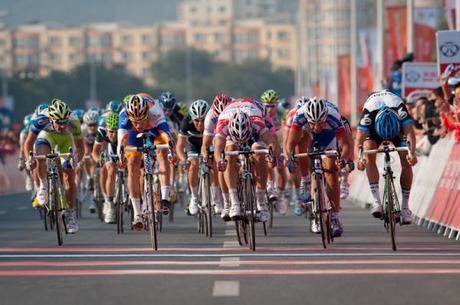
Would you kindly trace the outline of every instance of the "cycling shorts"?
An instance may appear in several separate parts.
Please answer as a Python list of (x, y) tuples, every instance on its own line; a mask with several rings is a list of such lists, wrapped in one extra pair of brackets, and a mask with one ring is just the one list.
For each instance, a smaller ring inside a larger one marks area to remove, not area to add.
[[(74, 148), (74, 143), (72, 134), (70, 132), (60, 133), (55, 132), (51, 131), (43, 130), (38, 133), (37, 139), (35, 143), (35, 147), (42, 145), (46, 145), (51, 151), (57, 149), (61, 153), (66, 153), (70, 151), (70, 148)], [(62, 165), (64, 169), (70, 169), (71, 167), (70, 163), (61, 158)]]

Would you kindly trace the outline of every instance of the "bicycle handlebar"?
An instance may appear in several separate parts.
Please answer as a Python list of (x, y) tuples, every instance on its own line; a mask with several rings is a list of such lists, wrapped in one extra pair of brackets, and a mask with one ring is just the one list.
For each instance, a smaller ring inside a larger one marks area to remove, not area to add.
[(255, 149), (257, 150), (245, 151), (246, 150), (229, 151), (223, 152), (225, 156), (236, 156), (242, 154), (268, 154), (266, 155), (270, 154), (270, 149)]
[(339, 155), (338, 151), (336, 150), (325, 150), (327, 151), (323, 151), (311, 152), (294, 154), (294, 157), (303, 157), (320, 156), (324, 155), (327, 156), (333, 156), (338, 157)]

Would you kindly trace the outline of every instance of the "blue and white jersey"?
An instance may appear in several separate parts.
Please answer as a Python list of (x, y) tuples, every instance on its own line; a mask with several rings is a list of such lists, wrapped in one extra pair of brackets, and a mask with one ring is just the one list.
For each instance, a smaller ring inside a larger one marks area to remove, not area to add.
[(377, 114), (382, 108), (387, 107), (395, 111), (398, 115), (401, 126), (401, 128), (414, 123), (410, 115), (406, 106), (401, 98), (395, 94), (391, 92), (386, 90), (382, 90), (374, 93), (369, 96), (366, 101), (363, 107), (363, 112), (357, 128), (360, 131), (364, 133), (373, 133), (375, 128), (375, 118)]
[(309, 128), (307, 118), (305, 117), (306, 107), (307, 105), (302, 106), (296, 113), (293, 120), (292, 128), (296, 130), (300, 130), (305, 127), (313, 136), (313, 141), (318, 143), (320, 147), (326, 147), (335, 140), (337, 135), (342, 135), (346, 133), (346, 130), (344, 126), (340, 115), (335, 105), (329, 102), (326, 105), (328, 109), (328, 115), (326, 119), (326, 124), (324, 128), (319, 133), (315, 133)]

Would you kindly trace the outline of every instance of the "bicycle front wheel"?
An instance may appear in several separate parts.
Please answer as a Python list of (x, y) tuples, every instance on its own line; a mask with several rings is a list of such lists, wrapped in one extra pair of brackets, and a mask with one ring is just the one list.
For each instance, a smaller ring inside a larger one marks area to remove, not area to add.
[(312, 188), (314, 195), (314, 200), (313, 204), (315, 208), (315, 220), (319, 222), (320, 226), (321, 233), (321, 237), (323, 248), (326, 249), (327, 247), (327, 242), (329, 231), (327, 220), (327, 215), (323, 212), (325, 203), (324, 202), (322, 177), (319, 175), (314, 175), (314, 179), (312, 179)]
[(254, 252), (256, 248), (255, 233), (255, 212), (254, 210), (255, 206), (255, 202), (254, 185), (252, 179), (252, 177), (248, 176), (245, 182), (245, 187), (243, 201), (243, 205), (247, 208), (243, 209), (244, 213), (243, 215), (243, 219), (247, 219), (248, 225), (249, 248)]
[(123, 196), (123, 182), (122, 177), (118, 177), (117, 179), (116, 188), (116, 194), (115, 198), (116, 198), (115, 202), (116, 208), (116, 216), (117, 230), (117, 234), (121, 234), (124, 233), (123, 222), (124, 218), (123, 220), (124, 214), (123, 216), (124, 211)]
[[(145, 188), (145, 198), (147, 206), (147, 215), (146, 215), (148, 223), (152, 248), (156, 251), (158, 250), (157, 237), (157, 224), (155, 206), (154, 201), (154, 197), (152, 181), (151, 179), (146, 179)], [(161, 212), (160, 210), (159, 213)]]
[(49, 192), (50, 206), (51, 206), (53, 210), (52, 211), (53, 219), (56, 225), (56, 231), (57, 235), (58, 245), (61, 246), (63, 245), (63, 224), (62, 213), (59, 195), (58, 193), (56, 177), (51, 177), (49, 180), (49, 187), (50, 185)]
[(393, 252), (397, 250), (396, 239), (396, 221), (395, 216), (394, 200), (395, 192), (393, 188), (392, 178), (388, 174), (386, 178), (387, 196), (386, 195), (387, 203), (386, 205), (389, 225), (390, 229), (390, 233)]

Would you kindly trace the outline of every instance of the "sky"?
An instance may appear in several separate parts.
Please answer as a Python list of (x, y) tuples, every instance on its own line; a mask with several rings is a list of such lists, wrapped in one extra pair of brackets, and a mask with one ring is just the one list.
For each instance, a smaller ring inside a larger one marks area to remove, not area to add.
[(180, 0), (0, 0), (0, 11), (7, 11), (8, 15), (4, 17), (0, 17), (0, 23), (5, 23), (9, 25), (15, 25), (27, 23), (45, 22), (55, 22), (67, 25), (77, 25), (90, 22), (112, 22), (114, 21), (127, 22), (134, 24), (149, 24), (163, 21), (176, 19), (176, 7)]

